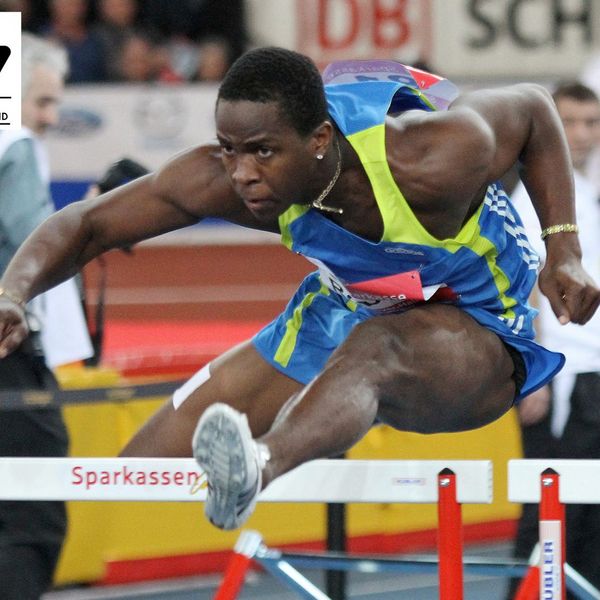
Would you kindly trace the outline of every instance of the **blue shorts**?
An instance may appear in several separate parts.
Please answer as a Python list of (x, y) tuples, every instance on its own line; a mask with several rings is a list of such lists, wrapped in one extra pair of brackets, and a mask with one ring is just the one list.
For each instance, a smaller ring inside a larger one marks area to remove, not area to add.
[[(354, 326), (374, 316), (366, 308), (347, 304), (343, 297), (329, 290), (320, 280), (318, 272), (314, 272), (306, 277), (282, 313), (273, 321), (255, 335), (252, 341), (260, 355), (276, 369), (302, 384), (307, 384), (322, 371), (331, 354), (345, 340)], [(514, 335), (496, 316), (482, 309), (461, 307), (477, 321), (498, 335), (504, 343), (516, 349), (521, 356), (526, 371), (519, 376), (520, 389), (516, 398), (518, 400), (544, 385), (562, 368), (565, 359), (562, 354), (549, 351), (527, 338)]]

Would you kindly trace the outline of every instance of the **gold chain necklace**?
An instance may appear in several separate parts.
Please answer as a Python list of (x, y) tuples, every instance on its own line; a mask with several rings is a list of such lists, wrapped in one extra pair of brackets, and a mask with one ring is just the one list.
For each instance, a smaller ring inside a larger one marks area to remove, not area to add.
[(323, 201), (328, 195), (336, 184), (341, 172), (341, 168), (342, 160), (340, 147), (336, 138), (336, 144), (338, 159), (336, 170), (332, 179), (318, 197), (312, 202), (312, 206), (318, 210), (338, 214), (343, 214), (343, 208), (340, 208), (323, 205)]

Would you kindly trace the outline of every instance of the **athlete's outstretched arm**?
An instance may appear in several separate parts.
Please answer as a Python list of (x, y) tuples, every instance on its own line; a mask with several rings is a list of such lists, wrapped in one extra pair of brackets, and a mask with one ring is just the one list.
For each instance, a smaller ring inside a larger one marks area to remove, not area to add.
[[(572, 166), (562, 124), (552, 99), (548, 92), (539, 85), (521, 84), (503, 90), (471, 93), (459, 100), (450, 111), (470, 111), (482, 120), (492, 139), (494, 152), (489, 169), (489, 181), (499, 178), (518, 160), (520, 165), (521, 176), (534, 205), (543, 229), (555, 225), (575, 223), (575, 204)], [(572, 233), (557, 233), (546, 237), (547, 261), (539, 279), (540, 290), (548, 297), (557, 317), (564, 323), (571, 321), (583, 324), (591, 318), (600, 303), (600, 291), (581, 266), (581, 250), (577, 234)]]
[(6, 270), (0, 282), (3, 292), (0, 296), (0, 357), (14, 349), (22, 340), (27, 332), (22, 310), (14, 300), (24, 302), (72, 276), (90, 260), (109, 249), (121, 247), (192, 224), (207, 216), (217, 216), (252, 225), (251, 218), (243, 205), (235, 196), (222, 166), (217, 147), (207, 146), (189, 151), (175, 158), (156, 173), (148, 175), (98, 197), (74, 203), (54, 214), (35, 230), (20, 248)]

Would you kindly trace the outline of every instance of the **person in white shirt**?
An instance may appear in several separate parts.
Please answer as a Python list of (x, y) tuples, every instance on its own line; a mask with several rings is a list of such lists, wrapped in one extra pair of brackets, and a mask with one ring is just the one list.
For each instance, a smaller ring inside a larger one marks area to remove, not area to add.
[[(562, 352), (566, 358), (565, 366), (549, 385), (523, 399), (517, 409), (522, 429), (524, 458), (600, 458), (600, 312), (593, 316), (585, 326), (561, 325), (556, 318), (545, 296), (536, 292), (531, 302), (540, 310), (536, 328), (541, 343), (550, 349)], [(566, 82), (558, 86), (553, 95), (566, 135), (574, 170), (576, 213), (584, 267), (596, 281), (600, 276), (600, 213), (599, 190), (587, 174), (590, 158), (600, 143), (600, 101), (593, 90), (578, 82)], [(592, 505), (568, 505), (567, 510), (567, 562), (594, 585), (600, 588), (600, 507)], [(528, 238), (543, 263), (545, 256), (545, 245), (540, 236), (541, 230), (538, 218), (523, 184), (519, 183), (512, 195), (512, 200), (520, 215)], [(525, 558), (530, 554), (537, 540), (537, 505), (525, 505), (520, 521), (515, 547), (515, 556)]]
[[(50, 194), (48, 157), (41, 139), (48, 128), (58, 122), (58, 107), (63, 91), (63, 82), (68, 66), (66, 52), (60, 47), (25, 33), (22, 37), (22, 126), (19, 130), (3, 131), (0, 135), (0, 275), (32, 230), (53, 213), (54, 209)], [(52, 370), (55, 366), (89, 357), (93, 353), (78, 293), (74, 281), (68, 280), (60, 286), (21, 307), (26, 310), (31, 332), (15, 353), (0, 360), (0, 390), (55, 389), (57, 385)], [(38, 600), (51, 583), (66, 531), (67, 522), (64, 502), (20, 502), (2, 501), (0, 505), (0, 599), (5, 600)], [(55, 406), (23, 410), (0, 410), (0, 456), (66, 456), (68, 449), (68, 437), (60, 409)]]

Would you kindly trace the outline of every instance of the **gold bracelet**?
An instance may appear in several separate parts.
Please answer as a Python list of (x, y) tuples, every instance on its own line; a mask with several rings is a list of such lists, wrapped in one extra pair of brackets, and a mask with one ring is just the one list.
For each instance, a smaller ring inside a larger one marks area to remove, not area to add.
[(578, 233), (580, 228), (575, 224), (565, 223), (567, 224), (559, 224), (550, 226), (542, 230), (541, 235), (541, 239), (543, 240), (550, 235), (558, 233), (568, 232), (571, 233)]
[(3, 296), (13, 303), (18, 305), (21, 309), (25, 310), (26, 305), (25, 301), (6, 291), (4, 288), (0, 287), (0, 297)]

